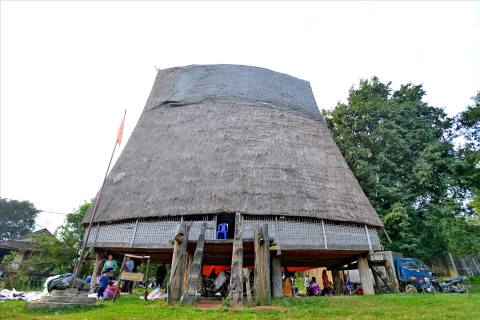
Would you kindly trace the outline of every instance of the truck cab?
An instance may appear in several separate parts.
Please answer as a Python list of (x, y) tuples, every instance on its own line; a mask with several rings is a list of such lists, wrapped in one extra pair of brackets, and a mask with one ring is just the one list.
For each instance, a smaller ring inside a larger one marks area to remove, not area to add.
[(421, 260), (413, 258), (400, 258), (395, 260), (395, 268), (397, 275), (397, 277), (401, 287), (401, 291), (408, 293), (416, 293), (419, 291), (431, 292), (432, 290), (431, 281), (434, 274)]

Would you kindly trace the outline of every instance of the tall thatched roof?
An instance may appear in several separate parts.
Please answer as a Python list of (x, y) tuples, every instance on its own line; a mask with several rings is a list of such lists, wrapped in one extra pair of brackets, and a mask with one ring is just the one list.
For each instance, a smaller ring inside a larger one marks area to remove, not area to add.
[[(108, 177), (95, 220), (96, 222), (151, 217), (233, 212), (261, 215), (276, 215), (308, 217), (363, 223), (374, 226), (383, 226), (382, 222), (366, 197), (335, 144), (320, 114), (308, 82), (283, 74), (260, 68), (235, 65), (196, 65), (159, 71), (143, 112), (129, 140)], [(83, 222), (88, 223), (93, 210), (92, 205)]]

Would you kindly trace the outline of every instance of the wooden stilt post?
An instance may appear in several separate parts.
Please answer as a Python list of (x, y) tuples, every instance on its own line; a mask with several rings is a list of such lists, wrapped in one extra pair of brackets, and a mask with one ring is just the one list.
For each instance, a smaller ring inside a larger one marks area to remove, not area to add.
[(147, 301), (148, 293), (149, 279), (150, 261), (150, 256), (148, 256), (147, 260), (147, 264), (145, 284), (144, 300)]
[[(119, 280), (118, 278), (117, 283), (114, 296), (113, 298), (113, 302), (115, 302), (119, 289), (120, 285), (120, 278)], [(126, 256), (124, 256), (121, 266), (121, 270), (123, 270), (125, 267)]]
[(186, 258), (186, 266), (184, 276), (182, 292), (185, 293), (186, 291), (187, 282), (189, 277), (191, 267), (193, 262), (194, 256), (194, 254), (190, 252), (187, 252), (186, 255), (185, 260)]
[(271, 257), (271, 276), (272, 296), (275, 297), (283, 297), (282, 282), (281, 262), (281, 258), (277, 256), (278, 257)]
[(390, 280), (390, 291), (393, 293), (399, 293), (399, 285), (395, 272), (391, 263), (387, 260), (386, 262), (385, 260), (385, 268), (387, 272), (388, 276)]
[[(376, 269), (373, 267), (371, 268), (374, 279), (375, 285), (376, 291), (377, 289), (377, 294), (381, 294), (382, 292), (380, 283), (379, 276), (377, 273)], [(387, 285), (388, 287), (388, 284), (384, 282), (386, 286)]]
[(270, 303), (271, 299), (270, 265), (270, 243), (268, 233), (268, 224), (254, 225), (254, 238), (255, 260), (254, 273), (255, 271), (255, 294), (256, 300), (258, 300), (262, 303)]
[(92, 277), (90, 284), (90, 289), (93, 289), (93, 285), (96, 283), (97, 279), (97, 274), (99, 270), (98, 270), (100, 267), (101, 255), (102, 254), (98, 253), (96, 255), (95, 265), (93, 270)]
[(243, 250), (242, 227), (242, 218), (240, 213), (236, 213), (235, 220), (235, 232), (233, 246), (231, 269), (230, 286), (230, 291), (229, 295), (230, 301), (230, 307), (236, 307), (243, 304)]
[(192, 305), (196, 300), (197, 285), (198, 281), (202, 274), (203, 248), (204, 248), (206, 227), (208, 225), (204, 222), (201, 227), (200, 234), (198, 240), (196, 249), (194, 253), (190, 268), (189, 273), (188, 279), (186, 283), (186, 288), (181, 300), (183, 305)]
[(250, 280), (250, 270), (246, 268), (242, 270), (244, 271), (244, 275), (246, 278), (246, 292), (248, 304), (249, 306), (253, 306), (253, 302), (251, 289)]
[(340, 275), (339, 271), (335, 269), (333, 269), (332, 272), (334, 288), (334, 291), (336, 295), (341, 295), (343, 292), (344, 282), (343, 284), (343, 279)]
[(170, 279), (167, 285), (167, 299), (169, 304), (180, 299), (182, 295), (183, 284), (186, 260), (185, 258), (186, 250), (188, 242), (188, 234), (190, 230), (190, 226), (186, 226), (183, 222), (177, 226), (176, 235), (174, 241), (174, 250), (171, 267), (171, 272)]
[(364, 295), (374, 295), (374, 291), (373, 286), (371, 279), (369, 267), (367, 258), (360, 255), (357, 258), (357, 262), (360, 278), (363, 291)]

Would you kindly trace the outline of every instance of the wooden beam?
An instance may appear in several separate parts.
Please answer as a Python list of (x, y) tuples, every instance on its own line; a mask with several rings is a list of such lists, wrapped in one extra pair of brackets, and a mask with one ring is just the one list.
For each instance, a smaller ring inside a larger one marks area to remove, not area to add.
[(250, 270), (246, 268), (244, 270), (243, 268), (244, 274), (244, 275), (246, 278), (246, 292), (248, 304), (248, 306), (253, 306), (253, 302), (251, 289), (250, 280)]
[(235, 307), (243, 305), (243, 252), (242, 229), (242, 218), (240, 213), (236, 213), (235, 220), (235, 233), (234, 237), (232, 259), (231, 266), (230, 289), (229, 297), (230, 299), (230, 307)]
[(282, 286), (282, 282), (281, 261), (281, 257), (273, 257), (272, 255), (271, 260), (271, 279), (272, 293), (273, 297), (282, 297), (283, 295)]
[(96, 284), (97, 278), (98, 269), (104, 266), (100, 266), (100, 262), (101, 260), (100, 256), (103, 254), (99, 253), (96, 253), (96, 257), (94, 269), (93, 270), (91, 282), (90, 281), (91, 288), (92, 290), (93, 285)]
[[(379, 278), (380, 278), (375, 267), (371, 267), (372, 272), (374, 279), (375, 285), (376, 291), (377, 289), (377, 294), (382, 294), (382, 292)], [(386, 285), (388, 285), (385, 282), (383, 283)]]
[(183, 222), (177, 226), (176, 234), (174, 240), (174, 251), (172, 261), (172, 265), (170, 279), (167, 285), (167, 299), (169, 304), (179, 300), (182, 296), (182, 292), (186, 260), (185, 258), (188, 241), (188, 236), (190, 229), (190, 225), (186, 226)]
[(391, 263), (388, 259), (386, 262), (385, 260), (385, 268), (389, 277), (390, 281), (390, 291), (393, 293), (399, 293), (399, 285), (395, 272)]
[(335, 269), (330, 272), (332, 272), (334, 288), (334, 291), (336, 295), (340, 295), (343, 294), (343, 290), (344, 284), (343, 279), (340, 275), (340, 272), (337, 270)]
[(189, 277), (190, 269), (193, 262), (194, 256), (194, 254), (190, 251), (187, 250), (185, 257), (186, 261), (185, 262), (186, 267), (185, 268), (184, 279), (183, 284), (182, 291), (183, 295), (186, 291), (187, 282)]
[(279, 233), (278, 222), (277, 216), (275, 216), (275, 225), (276, 239), (276, 243), (277, 251), (276, 256), (278, 257), (282, 254), (281, 249), (280, 241), (279, 237)]
[(270, 265), (270, 257), (268, 229), (268, 224), (254, 225), (254, 235), (255, 257), (255, 263), (254, 267), (255, 273), (254, 277), (255, 279), (255, 294), (256, 300), (260, 301), (262, 304), (266, 304), (270, 303), (271, 299)]
[(201, 227), (200, 234), (198, 240), (196, 249), (194, 253), (193, 258), (190, 269), (185, 291), (181, 299), (183, 305), (192, 305), (196, 300), (197, 285), (202, 274), (202, 269), (203, 251), (205, 239), (205, 235), (207, 223), (203, 222)]
[[(120, 285), (120, 281), (117, 281), (117, 283), (114, 296), (113, 298), (113, 302), (115, 302), (119, 289)], [(126, 256), (124, 256), (121, 266), (121, 270), (123, 270), (125, 268), (125, 264)]]
[(369, 269), (367, 258), (362, 256), (363, 255), (359, 255), (357, 258), (357, 263), (360, 276), (361, 283), (364, 295), (374, 295), (374, 291)]

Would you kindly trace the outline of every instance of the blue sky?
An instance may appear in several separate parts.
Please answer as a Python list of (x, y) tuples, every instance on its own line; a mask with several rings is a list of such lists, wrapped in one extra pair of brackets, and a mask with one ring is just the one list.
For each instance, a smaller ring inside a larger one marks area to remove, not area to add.
[[(347, 98), (348, 89), (360, 79), (376, 75), (384, 82), (392, 81), (393, 89), (409, 82), (416, 84), (423, 83), (430, 105), (443, 108), (452, 116), (463, 110), (480, 87), (480, 2), (233, 2), (128, 2), (124, 1), (90, 2), (9, 2), (1, 1), (1, 104), (0, 197), (32, 201), (38, 209), (67, 213), (94, 196), (101, 185), (123, 113), (127, 109), (124, 142), (116, 154), (117, 158), (137, 122), (153, 84), (157, 69), (192, 64), (214, 64), (227, 63), (260, 66), (310, 81), (319, 109), (329, 109)], [(64, 220), (61, 214), (42, 213), (37, 224), (52, 231)]]

